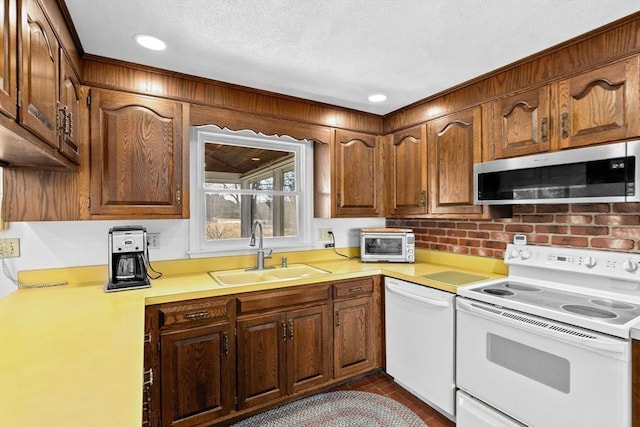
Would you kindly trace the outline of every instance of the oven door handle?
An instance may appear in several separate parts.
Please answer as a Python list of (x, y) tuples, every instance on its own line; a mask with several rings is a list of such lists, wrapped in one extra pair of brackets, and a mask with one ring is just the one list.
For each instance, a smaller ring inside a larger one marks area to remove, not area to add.
[(443, 307), (445, 308), (451, 305), (447, 302), (425, 297), (401, 290), (394, 286), (387, 283), (385, 287), (389, 292), (426, 304), (437, 307)]

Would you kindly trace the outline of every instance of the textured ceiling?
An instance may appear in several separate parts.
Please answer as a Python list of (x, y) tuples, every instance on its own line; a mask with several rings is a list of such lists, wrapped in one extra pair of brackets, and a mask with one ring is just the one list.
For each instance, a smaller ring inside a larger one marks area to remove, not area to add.
[[(384, 114), (483, 74), (640, 10), (640, 0), (225, 0), (65, 0), (85, 52), (98, 55), (304, 98), (378, 114)], [(137, 33), (147, 33), (163, 39), (168, 45), (165, 51), (148, 51), (135, 44), (132, 37)], [(366, 96), (380, 92), (389, 96), (384, 103), (370, 104)]]

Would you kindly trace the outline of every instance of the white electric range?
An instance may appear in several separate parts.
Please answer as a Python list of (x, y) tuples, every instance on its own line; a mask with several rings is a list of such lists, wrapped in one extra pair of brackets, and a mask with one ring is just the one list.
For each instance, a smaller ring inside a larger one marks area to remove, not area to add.
[(508, 245), (504, 260), (509, 266), (509, 277), (477, 283), (458, 289), (456, 327), (458, 406), (458, 427), (485, 425), (469, 413), (484, 414), (481, 418), (492, 419), (486, 425), (496, 426), (567, 427), (611, 426), (628, 427), (631, 422), (631, 352), (630, 329), (640, 322), (640, 254), (527, 245)]

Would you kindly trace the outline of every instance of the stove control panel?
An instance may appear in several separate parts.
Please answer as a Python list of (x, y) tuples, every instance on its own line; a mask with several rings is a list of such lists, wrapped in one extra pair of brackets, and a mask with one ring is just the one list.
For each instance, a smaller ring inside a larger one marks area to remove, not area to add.
[(546, 246), (518, 245), (508, 244), (504, 259), (506, 264), (516, 267), (520, 266), (535, 267), (597, 275), (626, 280), (640, 280), (640, 254), (633, 254), (609, 251), (587, 250)]

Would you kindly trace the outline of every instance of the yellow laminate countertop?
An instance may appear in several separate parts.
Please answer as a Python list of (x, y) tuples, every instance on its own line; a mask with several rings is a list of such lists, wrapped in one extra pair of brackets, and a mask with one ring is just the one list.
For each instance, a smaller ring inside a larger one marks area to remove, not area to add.
[[(382, 274), (453, 292), (456, 286), (428, 280), (423, 275), (454, 269), (490, 277), (499, 277), (507, 272), (501, 260), (419, 251), (416, 264), (364, 263), (354, 259), (320, 257), (315, 261), (307, 255), (300, 259), (310, 265), (330, 271), (332, 274), (297, 280), (237, 287), (221, 287), (207, 274), (209, 270), (243, 267), (243, 261), (226, 260), (223, 268), (219, 260), (213, 263), (219, 268), (210, 268), (211, 262), (186, 260), (153, 264), (154, 268), (165, 273), (162, 279), (153, 280), (151, 288), (109, 293), (103, 291), (105, 267), (90, 267), (83, 270), (69, 269), (21, 274), (22, 281), (45, 278), (51, 281), (67, 277), (70, 285), (32, 289), (20, 289), (0, 299), (0, 426), (22, 427), (43, 426), (118, 426), (140, 426), (142, 410), (144, 307), (151, 304), (299, 285)], [(289, 253), (290, 262), (299, 262), (294, 253)]]

